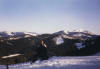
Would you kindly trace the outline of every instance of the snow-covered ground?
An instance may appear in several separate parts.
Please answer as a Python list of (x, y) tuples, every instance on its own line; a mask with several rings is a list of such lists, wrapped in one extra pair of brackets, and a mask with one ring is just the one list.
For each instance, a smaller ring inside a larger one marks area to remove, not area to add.
[(98, 53), (96, 53), (95, 56), (100, 56), (100, 52)]
[[(48, 59), (50, 60), (46, 60), (42, 61), (38, 60), (32, 64), (30, 62), (26, 63), (24, 63), (13, 65), (9, 65), (9, 69), (100, 69), (100, 56), (87, 56), (83, 57), (53, 57)], [(6, 69), (6, 67), (1, 65), (0, 64), (0, 69)]]

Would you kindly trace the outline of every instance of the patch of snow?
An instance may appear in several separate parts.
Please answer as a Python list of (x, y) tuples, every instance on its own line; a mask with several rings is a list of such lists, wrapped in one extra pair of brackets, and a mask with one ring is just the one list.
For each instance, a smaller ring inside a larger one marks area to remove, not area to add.
[(84, 43), (75, 43), (75, 45), (80, 51), (80, 49), (85, 47), (86, 46), (82, 44)]
[(59, 45), (63, 43), (64, 43), (64, 41), (62, 37), (60, 36), (55, 38), (54, 37), (54, 41), (55, 41), (57, 45)]
[(66, 35), (62, 35), (63, 38), (70, 39), (74, 39), (74, 38)]
[(37, 36), (37, 34), (33, 32), (23, 32), (27, 35), (28, 33), (28, 35)]
[(22, 38), (20, 37), (15, 37), (17, 38), (11, 37), (13, 38), (9, 38), (9, 40), (16, 40)]
[(82, 33), (77, 33), (72, 36), (80, 37), (83, 36), (87, 36), (88, 38), (88, 36)]
[(20, 55), (22, 54), (13, 54), (11, 55), (1, 57), (4, 58), (8, 58), (15, 57)]

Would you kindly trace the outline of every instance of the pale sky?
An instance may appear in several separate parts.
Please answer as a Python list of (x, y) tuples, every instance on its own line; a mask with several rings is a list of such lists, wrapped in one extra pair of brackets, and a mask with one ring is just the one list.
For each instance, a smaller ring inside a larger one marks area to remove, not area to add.
[(100, 34), (100, 16), (100, 0), (0, 0), (0, 31), (25, 31), (41, 33), (48, 33), (55, 32), (61, 30), (70, 30), (81, 29), (88, 30), (97, 34)]

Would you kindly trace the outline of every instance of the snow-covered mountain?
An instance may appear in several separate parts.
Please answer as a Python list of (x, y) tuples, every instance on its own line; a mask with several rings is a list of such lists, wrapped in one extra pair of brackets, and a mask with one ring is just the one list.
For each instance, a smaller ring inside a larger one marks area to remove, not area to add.
[(29, 35), (36, 36), (37, 34), (38, 33), (30, 32), (14, 32), (2, 31), (4, 32), (0, 32), (0, 37), (10, 37), (14, 36), (15, 37), (22, 36), (25, 37), (23, 36), (27, 37)]
[(71, 31), (61, 30), (63, 31), (59, 31), (53, 34), (60, 35), (61, 35), (65, 38), (74, 39), (82, 39), (95, 38), (97, 35), (93, 33), (86, 30), (75, 30)]

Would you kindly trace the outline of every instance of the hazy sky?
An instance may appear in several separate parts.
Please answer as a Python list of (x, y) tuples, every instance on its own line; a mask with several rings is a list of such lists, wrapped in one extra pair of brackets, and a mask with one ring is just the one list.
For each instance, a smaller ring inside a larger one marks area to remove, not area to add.
[(61, 30), (68, 30), (81, 29), (88, 30), (95, 33), (100, 34), (100, 16), (100, 0), (0, 0), (0, 31), (31, 31), (40, 33), (44, 33), (53, 32)]

